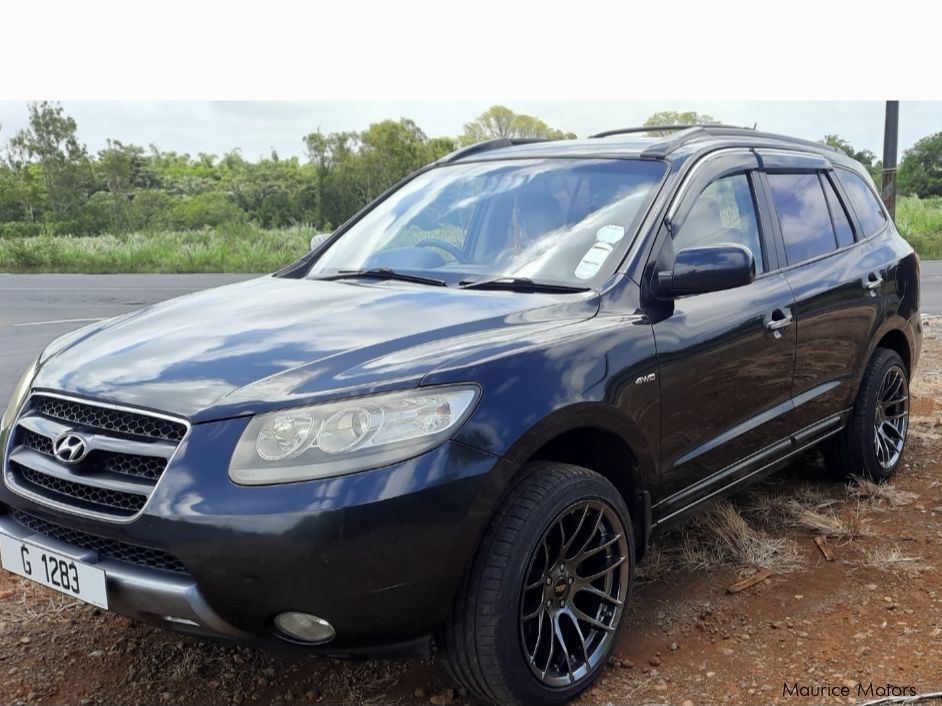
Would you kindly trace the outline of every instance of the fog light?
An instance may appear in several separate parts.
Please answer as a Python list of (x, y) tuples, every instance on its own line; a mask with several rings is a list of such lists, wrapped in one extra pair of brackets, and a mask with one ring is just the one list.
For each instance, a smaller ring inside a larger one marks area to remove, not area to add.
[(333, 639), (335, 635), (334, 628), (324, 619), (307, 613), (292, 611), (279, 614), (275, 619), (274, 623), (278, 630), (286, 637), (293, 640), (314, 644), (324, 643)]

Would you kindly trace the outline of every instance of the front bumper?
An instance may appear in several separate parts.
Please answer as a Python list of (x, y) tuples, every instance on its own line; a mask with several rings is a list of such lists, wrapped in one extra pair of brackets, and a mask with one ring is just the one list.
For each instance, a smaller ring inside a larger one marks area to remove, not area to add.
[(0, 533), (41, 546), (72, 559), (95, 565), (106, 572), (110, 607), (113, 611), (135, 619), (164, 626), (197, 636), (229, 639), (248, 638), (248, 634), (229, 624), (210, 608), (192, 577), (102, 558), (93, 550), (80, 548), (35, 532), (14, 521), (10, 515), (0, 516)]
[[(427, 634), (442, 623), (503, 486), (514, 469), (507, 461), (452, 440), (408, 462), (346, 476), (275, 486), (237, 486), (228, 477), (229, 455), (247, 422), (246, 418), (194, 425), (138, 518), (125, 524), (98, 520), (46, 507), (0, 487), (0, 530), (105, 569), (112, 609), (131, 617), (197, 635), (254, 642), (273, 637), (272, 620), (280, 611), (297, 610), (320, 616), (335, 626), (336, 639), (316, 649), (333, 653), (355, 652), (405, 643)], [(29, 531), (4, 512), (4, 507), (83, 533), (170, 553), (187, 569), (185, 574), (131, 565)]]

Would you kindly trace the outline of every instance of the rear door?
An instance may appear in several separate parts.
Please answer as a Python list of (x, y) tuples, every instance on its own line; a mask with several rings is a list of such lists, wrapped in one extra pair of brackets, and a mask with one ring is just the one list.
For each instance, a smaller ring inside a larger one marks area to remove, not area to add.
[(785, 277), (795, 297), (794, 313), (797, 332), (797, 346), (792, 393), (798, 442), (809, 440), (837, 428), (841, 422), (836, 415), (852, 405), (857, 376), (882, 313), (882, 291), (884, 276), (873, 248), (860, 235), (860, 227), (829, 162), (822, 157), (771, 151), (759, 152), (764, 168), (762, 180), (773, 211), (777, 246)]
[(674, 253), (687, 247), (731, 242), (749, 247), (756, 260), (757, 278), (750, 284), (729, 290), (678, 297), (666, 303), (649, 299), (645, 309), (652, 322), (657, 347), (662, 427), (661, 458), (662, 498), (655, 511), (662, 520), (699, 499), (746, 476), (769, 458), (780, 444), (789, 445), (792, 375), (794, 370), (796, 333), (791, 321), (792, 293), (778, 267), (767, 207), (756, 184), (758, 163), (753, 153), (743, 149), (711, 157), (694, 168), (693, 176), (669, 212), (670, 228), (665, 227), (654, 246), (655, 258), (646, 270), (648, 277), (672, 263)]

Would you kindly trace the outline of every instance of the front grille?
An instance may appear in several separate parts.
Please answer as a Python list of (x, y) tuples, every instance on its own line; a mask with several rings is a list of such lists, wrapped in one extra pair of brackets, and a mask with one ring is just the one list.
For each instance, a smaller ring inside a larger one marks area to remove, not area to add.
[(186, 432), (186, 424), (145, 414), (120, 410), (48, 396), (36, 395), (33, 399), (32, 406), (38, 414), (48, 417), (92, 428), (136, 436), (178, 441), (182, 440)]
[(53, 498), (62, 502), (76, 502), (81, 505), (88, 505), (89, 509), (108, 511), (130, 516), (141, 510), (146, 502), (147, 496), (108, 489), (67, 480), (43, 473), (11, 461), (11, 470), (25, 481), (28, 488), (32, 490), (38, 489), (47, 491)]
[[(96, 451), (91, 454), (86, 462), (74, 467), (78, 469), (91, 469), (100, 468), (110, 472), (157, 481), (166, 466), (166, 459), (158, 457), (137, 455), (103, 451)], [(19, 438), (19, 443), (26, 447), (49, 456), (53, 456), (53, 439), (29, 430), (21, 430)]]
[[(142, 510), (187, 429), (186, 423), (139, 412), (135, 412), (43, 394), (35, 394), (28, 401), (13, 430), (5, 475), (8, 486), (37, 501), (108, 519), (125, 520), (134, 516)], [(64, 463), (54, 455), (55, 440), (65, 434), (76, 434), (86, 441), (87, 455), (76, 463)]]
[(15, 509), (11, 514), (12, 519), (26, 529), (80, 548), (97, 552), (100, 558), (107, 558), (135, 565), (179, 573), (187, 573), (181, 562), (169, 553), (105, 538), (75, 530), (55, 524), (21, 511)]
[(102, 453), (95, 458), (100, 460), (100, 464), (103, 469), (109, 472), (148, 479), (155, 480), (159, 478), (166, 466), (166, 461), (160, 458), (116, 453)]
[(49, 456), (53, 456), (53, 439), (29, 430), (21, 430), (20, 443), (29, 448)]

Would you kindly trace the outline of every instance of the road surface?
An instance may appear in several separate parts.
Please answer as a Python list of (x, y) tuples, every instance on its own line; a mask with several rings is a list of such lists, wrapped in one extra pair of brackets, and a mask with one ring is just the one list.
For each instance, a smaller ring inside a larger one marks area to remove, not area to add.
[(178, 275), (0, 275), (0, 401), (0, 408), (5, 408), (13, 387), (25, 368), (50, 341), (67, 332), (102, 318), (113, 317), (167, 299), (203, 289), (246, 279), (255, 275), (194, 274)]
[[(21, 372), (46, 344), (64, 333), (99, 319), (114, 316), (166, 299), (203, 289), (246, 279), (256, 275), (193, 274), (189, 275), (0, 275), (0, 408), (4, 407)], [(942, 261), (923, 261), (922, 266), (922, 309), (924, 313), (942, 314)]]

